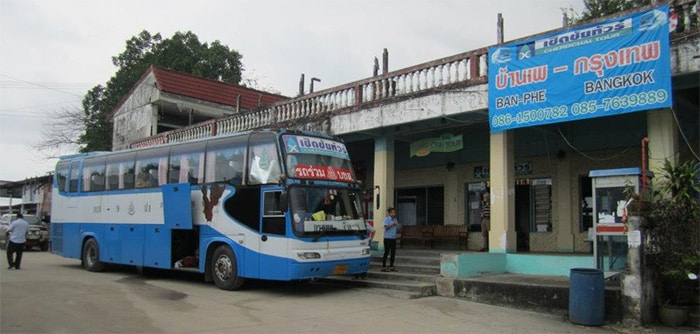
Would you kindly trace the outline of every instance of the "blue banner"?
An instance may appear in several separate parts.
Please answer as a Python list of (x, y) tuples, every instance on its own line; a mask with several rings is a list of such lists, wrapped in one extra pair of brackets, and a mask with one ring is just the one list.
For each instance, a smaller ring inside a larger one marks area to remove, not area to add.
[(653, 9), (546, 35), (512, 44), (489, 48), (489, 117), (491, 131), (495, 131), (620, 114), (672, 106), (668, 13), (668, 4)]

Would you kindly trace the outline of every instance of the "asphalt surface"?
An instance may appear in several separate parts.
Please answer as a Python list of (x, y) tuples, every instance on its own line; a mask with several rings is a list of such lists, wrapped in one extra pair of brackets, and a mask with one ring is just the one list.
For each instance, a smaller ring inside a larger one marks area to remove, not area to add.
[(4, 253), (0, 259), (0, 333), (602, 333), (687, 332), (689, 330), (601, 327), (575, 325), (560, 316), (501, 307), (442, 297), (431, 297), (416, 299), (401, 299), (369, 289), (340, 287), (314, 283), (249, 281), (240, 291), (221, 291), (197, 274), (148, 271), (144, 276), (131, 267), (116, 267), (102, 273), (92, 273), (81, 269), (79, 260), (67, 259), (45, 252), (25, 252), (21, 270), (8, 270)]

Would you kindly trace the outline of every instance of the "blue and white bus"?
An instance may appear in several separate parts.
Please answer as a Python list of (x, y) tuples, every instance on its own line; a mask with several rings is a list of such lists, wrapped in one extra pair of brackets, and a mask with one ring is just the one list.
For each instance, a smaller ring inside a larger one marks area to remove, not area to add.
[(239, 289), (247, 278), (285, 281), (311, 279), (331, 275), (356, 275), (369, 270), (370, 248), (362, 210), (361, 185), (357, 182), (346, 146), (341, 140), (324, 134), (282, 130), (265, 130), (215, 137), (199, 140), (124, 151), (87, 153), (62, 157), (57, 164), (53, 185), (52, 201), (51, 252), (65, 257), (81, 259), (83, 267), (90, 271), (102, 271), (108, 263), (198, 272), (224, 290)]

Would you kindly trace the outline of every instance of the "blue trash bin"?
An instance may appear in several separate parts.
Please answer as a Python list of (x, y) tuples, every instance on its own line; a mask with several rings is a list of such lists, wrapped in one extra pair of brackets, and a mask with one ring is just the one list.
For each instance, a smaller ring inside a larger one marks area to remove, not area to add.
[(603, 271), (597, 269), (585, 268), (573, 268), (570, 270), (569, 289), (569, 320), (574, 323), (585, 325), (598, 326), (604, 323), (605, 310), (604, 295), (604, 276)]

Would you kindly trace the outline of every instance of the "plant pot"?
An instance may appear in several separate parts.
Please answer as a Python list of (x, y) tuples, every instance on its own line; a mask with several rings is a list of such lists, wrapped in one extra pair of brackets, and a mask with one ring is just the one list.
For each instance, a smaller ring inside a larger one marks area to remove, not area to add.
[(688, 311), (687, 307), (672, 305), (660, 305), (659, 308), (659, 319), (664, 326), (672, 327), (676, 327), (681, 326), (685, 324), (688, 318)]

